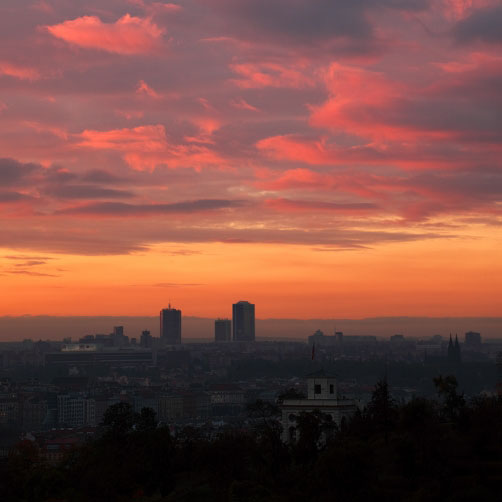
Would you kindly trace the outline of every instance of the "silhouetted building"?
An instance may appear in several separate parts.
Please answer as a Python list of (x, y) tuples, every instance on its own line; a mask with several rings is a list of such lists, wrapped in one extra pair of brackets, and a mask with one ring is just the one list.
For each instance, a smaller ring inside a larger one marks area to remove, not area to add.
[(115, 326), (113, 329), (112, 337), (113, 341), (113, 345), (116, 347), (121, 347), (127, 345), (129, 341), (127, 336), (124, 335), (124, 327), (122, 326)]
[(376, 344), (377, 340), (375, 336), (359, 335), (346, 336), (341, 332), (337, 331), (332, 335), (327, 335), (322, 331), (318, 329), (316, 332), (308, 337), (308, 343), (311, 345), (315, 344), (316, 346), (323, 347), (333, 347), (342, 348), (343, 345), (351, 346), (364, 345), (362, 344), (372, 345)]
[(470, 331), (470, 332), (465, 333), (465, 347), (466, 349), (475, 350), (480, 350), (481, 348), (482, 343), (481, 334), (479, 333)]
[(461, 361), (461, 351), (457, 335), (455, 335), (455, 342), (453, 342), (451, 334), (450, 333), (450, 337), (448, 347), (448, 361), (452, 363), (460, 363)]
[(336, 341), (336, 336), (325, 335), (324, 332), (319, 329), (316, 332), (308, 337), (308, 343), (311, 345), (321, 346), (334, 345)]
[(245, 301), (239, 301), (233, 305), (232, 327), (233, 329), (233, 341), (255, 341), (255, 305)]
[(170, 345), (181, 344), (181, 310), (175, 309), (169, 305), (169, 308), (160, 310), (160, 338), (163, 345)]
[(216, 319), (215, 322), (215, 342), (231, 342), (231, 321), (228, 319)]
[(405, 339), (403, 335), (401, 334), (395, 334), (390, 337), (390, 343), (394, 345), (399, 345), (404, 343), (405, 341)]
[(437, 334), (431, 337), (431, 342), (437, 344), (442, 344), (443, 342), (443, 337), (441, 335)]
[(140, 346), (144, 348), (151, 348), (152, 346), (152, 337), (149, 330), (144, 330), (141, 335), (140, 342)]
[[(95, 343), (95, 336), (93, 335), (85, 335), (79, 339), (79, 343), (82, 344), (91, 344)], [(71, 344), (71, 343), (72, 342), (68, 343)]]

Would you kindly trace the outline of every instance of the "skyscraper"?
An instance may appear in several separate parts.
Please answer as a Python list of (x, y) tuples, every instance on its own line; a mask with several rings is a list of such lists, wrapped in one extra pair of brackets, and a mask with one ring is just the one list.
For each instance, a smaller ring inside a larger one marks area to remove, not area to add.
[(216, 319), (215, 322), (215, 342), (227, 342), (231, 341), (231, 321), (228, 319)]
[(233, 341), (255, 341), (255, 305), (245, 301), (239, 301), (233, 305), (232, 327), (233, 333)]
[(163, 344), (168, 345), (181, 344), (181, 310), (176, 309), (169, 307), (160, 311), (160, 339)]

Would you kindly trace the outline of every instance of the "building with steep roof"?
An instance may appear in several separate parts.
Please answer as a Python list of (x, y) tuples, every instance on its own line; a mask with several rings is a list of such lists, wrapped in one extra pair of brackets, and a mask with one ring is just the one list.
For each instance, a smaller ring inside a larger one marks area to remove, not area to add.
[(460, 345), (458, 341), (458, 337), (459, 336), (455, 335), (455, 341), (453, 342), (452, 336), (450, 333), (450, 337), (448, 347), (448, 361), (452, 363), (456, 363), (457, 364), (461, 362), (461, 352)]

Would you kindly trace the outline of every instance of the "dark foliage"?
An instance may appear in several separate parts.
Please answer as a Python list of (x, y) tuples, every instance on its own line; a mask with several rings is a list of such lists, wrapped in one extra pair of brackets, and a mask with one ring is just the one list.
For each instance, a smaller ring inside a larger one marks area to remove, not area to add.
[(301, 414), (297, 417), (298, 441), (293, 445), (286, 445), (280, 440), (279, 411), (274, 405), (260, 401), (249, 407), (251, 428), (246, 432), (229, 431), (209, 440), (198, 429), (186, 428), (173, 438), (167, 428), (157, 427), (154, 413), (148, 409), (136, 414), (126, 405), (115, 405), (105, 414), (104, 432), (99, 438), (72, 451), (59, 465), (51, 466), (41, 461), (37, 450), (30, 441), (21, 443), (0, 470), (2, 501), (163, 501), (167, 502), (198, 501), (269, 501), (274, 502), (307, 501), (458, 501), (499, 500), (502, 477), (502, 400), (492, 397), (481, 397), (468, 401), (457, 393), (456, 379), (441, 376), (435, 380), (439, 400), (417, 398), (400, 406), (391, 399), (387, 384), (384, 380), (377, 384), (370, 405), (338, 428), (322, 413)]

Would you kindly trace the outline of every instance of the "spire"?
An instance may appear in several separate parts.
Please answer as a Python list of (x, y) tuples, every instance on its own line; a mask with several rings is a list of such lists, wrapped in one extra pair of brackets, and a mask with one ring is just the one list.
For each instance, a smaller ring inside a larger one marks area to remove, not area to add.
[(455, 339), (455, 343), (454, 347), (455, 357), (456, 362), (459, 363), (461, 362), (461, 350), (457, 335), (456, 333)]
[(451, 332), (450, 335), (447, 352), (448, 359), (449, 361), (453, 361), (455, 357), (454, 355), (455, 349), (454, 347)]

